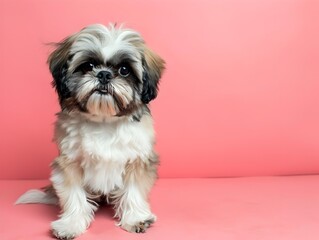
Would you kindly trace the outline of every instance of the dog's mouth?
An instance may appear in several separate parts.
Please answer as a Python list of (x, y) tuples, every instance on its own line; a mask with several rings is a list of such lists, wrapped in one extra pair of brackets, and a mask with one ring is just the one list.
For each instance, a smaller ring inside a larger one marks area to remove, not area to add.
[(97, 94), (104, 95), (109, 94), (109, 93), (107, 89), (97, 89), (93, 92), (95, 93), (99, 93)]
[(110, 94), (112, 95), (112, 87), (108, 85), (104, 85), (100, 86), (98, 88), (94, 89), (93, 93), (97, 93), (101, 95), (105, 95)]

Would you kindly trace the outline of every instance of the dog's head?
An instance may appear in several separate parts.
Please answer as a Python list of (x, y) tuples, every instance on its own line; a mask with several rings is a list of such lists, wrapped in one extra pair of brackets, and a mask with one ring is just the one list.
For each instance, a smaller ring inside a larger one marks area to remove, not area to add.
[(106, 27), (102, 25), (91, 25), (58, 43), (56, 48), (49, 57), (48, 61), (50, 69), (54, 79), (53, 84), (57, 91), (62, 110), (67, 111), (78, 111), (98, 116), (102, 115), (106, 117), (118, 116), (122, 116), (130, 113), (139, 106), (147, 104), (157, 96), (158, 87), (158, 83), (164, 68), (164, 61), (156, 54), (147, 47), (140, 35), (136, 32), (129, 29), (117, 28), (113, 25)]

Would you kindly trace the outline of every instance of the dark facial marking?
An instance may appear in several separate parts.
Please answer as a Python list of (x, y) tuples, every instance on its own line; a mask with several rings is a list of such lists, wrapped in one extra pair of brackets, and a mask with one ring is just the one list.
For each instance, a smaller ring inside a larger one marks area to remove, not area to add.
[(75, 70), (73, 73), (82, 72), (84, 74), (93, 70), (93, 68), (94, 68), (100, 65), (100, 64), (97, 60), (93, 59), (90, 59), (90, 58), (86, 60), (81, 63), (80, 64)]

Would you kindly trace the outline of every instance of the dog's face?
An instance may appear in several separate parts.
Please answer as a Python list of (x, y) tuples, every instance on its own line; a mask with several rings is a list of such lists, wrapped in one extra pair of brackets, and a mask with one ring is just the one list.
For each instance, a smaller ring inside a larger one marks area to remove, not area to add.
[(101, 25), (92, 25), (85, 28), (79, 32), (67, 38), (58, 44), (56, 49), (50, 56), (48, 60), (49, 66), (54, 79), (53, 84), (58, 92), (60, 103), (62, 110), (81, 112), (97, 116), (113, 117), (114, 116), (121, 116), (129, 114), (141, 105), (148, 103), (157, 96), (157, 88), (160, 77), (164, 67), (164, 61), (147, 47), (140, 35), (136, 32), (128, 29), (116, 28), (112, 25), (108, 27)]

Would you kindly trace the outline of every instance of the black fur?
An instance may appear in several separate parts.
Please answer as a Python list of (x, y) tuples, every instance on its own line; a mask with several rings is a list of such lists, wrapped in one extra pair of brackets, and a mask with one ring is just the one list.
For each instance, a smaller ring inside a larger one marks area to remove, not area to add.
[(65, 39), (58, 43), (54, 44), (52, 44), (55, 48), (55, 49), (50, 55), (47, 61), (49, 65), (50, 71), (53, 77), (52, 85), (56, 90), (58, 94), (59, 100), (61, 107), (63, 107), (62, 104), (66, 98), (67, 100), (71, 95), (66, 83), (67, 79), (68, 61), (69, 60), (74, 56), (69, 56), (69, 49), (72, 43), (72, 36)]
[(141, 99), (144, 104), (148, 104), (151, 101), (157, 97), (158, 88), (159, 78), (160, 80), (160, 75), (152, 73), (149, 68), (144, 58), (142, 61), (142, 63), (144, 68), (143, 77), (143, 87), (141, 95)]
[(63, 64), (65, 65), (61, 67), (58, 66), (52, 70), (53, 81), (52, 84), (55, 88), (58, 94), (60, 104), (61, 106), (63, 101), (71, 96), (71, 94), (68, 88), (66, 83), (67, 79), (66, 75), (67, 73), (67, 64)]
[(141, 99), (144, 104), (148, 104), (149, 102), (157, 97), (157, 95), (158, 87), (157, 89), (158, 80), (154, 79), (151, 79), (148, 73), (145, 71), (143, 74), (143, 87)]

